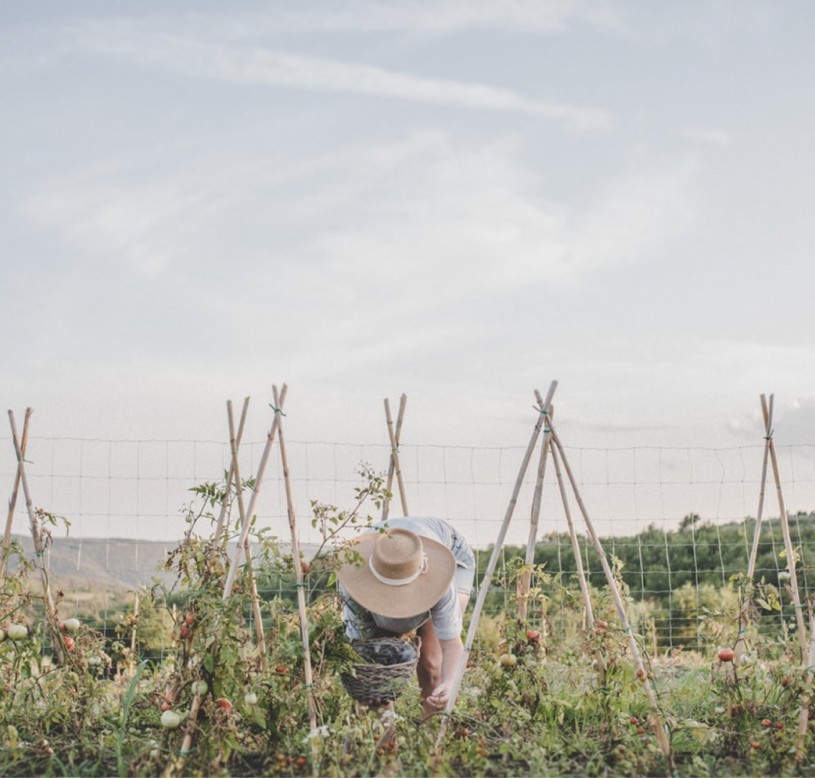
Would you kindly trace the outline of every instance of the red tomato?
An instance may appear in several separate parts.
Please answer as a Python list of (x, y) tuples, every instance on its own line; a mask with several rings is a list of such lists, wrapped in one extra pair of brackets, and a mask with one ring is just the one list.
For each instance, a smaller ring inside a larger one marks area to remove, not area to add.
[(223, 709), (227, 710), (231, 710), (232, 706), (231, 701), (226, 698), (219, 698), (216, 700), (216, 704)]
[(288, 667), (281, 665), (277, 665), (275, 668), (275, 673), (279, 675), (287, 675), (288, 671)]
[(527, 640), (531, 642), (537, 642), (540, 638), (540, 633), (538, 630), (530, 629), (526, 631)]
[(733, 649), (727, 648), (722, 648), (718, 653), (718, 659), (722, 662), (731, 662), (735, 657), (735, 653)]
[(62, 640), (67, 651), (72, 651), (75, 647), (75, 640), (70, 637), (66, 637)]

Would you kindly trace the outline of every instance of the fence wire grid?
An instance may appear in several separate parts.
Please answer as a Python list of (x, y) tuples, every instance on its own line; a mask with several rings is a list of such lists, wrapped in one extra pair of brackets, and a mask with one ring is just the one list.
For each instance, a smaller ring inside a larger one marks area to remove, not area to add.
[[(609, 555), (624, 557), (632, 598), (660, 600), (667, 605), (648, 614), (662, 646), (671, 647), (684, 635), (699, 641), (704, 634), (705, 586), (726, 586), (732, 575), (746, 570), (760, 493), (764, 445), (725, 448), (624, 447), (609, 449), (570, 447), (564, 449), (589, 516)], [(150, 583), (157, 565), (184, 535), (186, 506), (194, 502), (193, 486), (222, 480), (230, 462), (230, 445), (224, 441), (190, 440), (119, 440), (31, 437), (26, 454), (26, 471), (33, 505), (70, 521), (70, 533), (55, 529), (50, 559), (62, 559), (54, 574), (73, 581), (86, 577), (102, 588), (133, 587)], [(444, 517), (466, 536), (483, 561), (506, 515), (526, 446), (482, 447), (419, 444), (400, 446), (399, 455), (409, 514)], [(363, 484), (358, 471), (363, 462), (384, 473), (392, 450), (387, 444), (287, 441), (287, 453), (300, 539), (306, 549), (322, 539), (312, 524), (312, 501), (348, 508), (354, 503), (354, 489)], [(569, 579), (572, 570), (563, 562), (571, 554), (565, 510), (550, 459), (544, 482), (537, 542), (549, 573)], [(803, 518), (815, 508), (815, 445), (776, 446), (787, 514)], [(256, 507), (257, 523), (286, 542), (289, 536), (285, 491), (278, 453), (273, 449)], [(526, 546), (539, 452), (538, 447), (528, 467), (505, 541), (509, 547)], [(784, 577), (783, 539), (773, 530), (766, 540), (772, 550), (763, 556), (755, 576)], [(10, 437), (0, 438), (0, 478), (11, 496), (17, 464)], [(266, 440), (243, 443), (240, 454), (243, 478), (255, 475)], [(807, 564), (812, 551), (808, 535), (793, 521), (794, 542), (803, 558), (804, 593), (808, 595)], [(14, 535), (26, 538), (30, 529), (21, 488), (12, 525)], [(763, 516), (768, 520), (779, 515), (776, 488), (770, 472), (766, 486)], [(586, 539), (585, 523), (569, 488), (570, 512), (580, 537)], [(602, 587), (601, 572), (587, 551), (585, 559), (592, 584)], [(391, 516), (404, 513), (394, 480)], [(689, 586), (695, 610), (677, 606)], [(675, 553), (676, 532), (684, 528), (684, 553)], [(725, 529), (733, 523), (741, 526), (739, 535)]]

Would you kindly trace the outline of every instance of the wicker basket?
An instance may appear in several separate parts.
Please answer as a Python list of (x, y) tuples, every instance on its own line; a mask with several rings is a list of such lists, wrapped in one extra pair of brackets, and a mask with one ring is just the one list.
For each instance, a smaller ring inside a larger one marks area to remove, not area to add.
[(347, 692), (356, 700), (365, 702), (373, 701), (380, 704), (394, 700), (399, 697), (414, 673), (418, 659), (418, 649), (409, 642), (395, 638), (380, 638), (354, 642), (353, 647), (358, 654), (370, 662), (353, 664), (353, 673), (341, 673), (341, 680)]

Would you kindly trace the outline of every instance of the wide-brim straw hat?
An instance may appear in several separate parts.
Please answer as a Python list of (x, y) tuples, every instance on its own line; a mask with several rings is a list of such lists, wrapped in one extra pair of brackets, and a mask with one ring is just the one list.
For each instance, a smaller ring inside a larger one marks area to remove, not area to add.
[(353, 600), (371, 613), (390, 618), (407, 618), (418, 615), (428, 610), (438, 602), (452, 582), (456, 568), (456, 558), (445, 545), (402, 528), (393, 528), (380, 532), (366, 533), (355, 539), (344, 553), (343, 563), (337, 574), (338, 579)]

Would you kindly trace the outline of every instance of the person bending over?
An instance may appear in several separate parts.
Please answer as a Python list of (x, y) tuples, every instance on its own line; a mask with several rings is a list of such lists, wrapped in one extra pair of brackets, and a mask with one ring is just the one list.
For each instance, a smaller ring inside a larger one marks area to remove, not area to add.
[(351, 641), (382, 637), (400, 637), (415, 631), (421, 640), (417, 671), (425, 716), (446, 708), (463, 651), (461, 635), (463, 614), (471, 594), (475, 571), (474, 556), (465, 539), (449, 524), (441, 519), (426, 517), (404, 517), (388, 519), (355, 539), (350, 547), (362, 558), (343, 562), (337, 575), (346, 633)]

